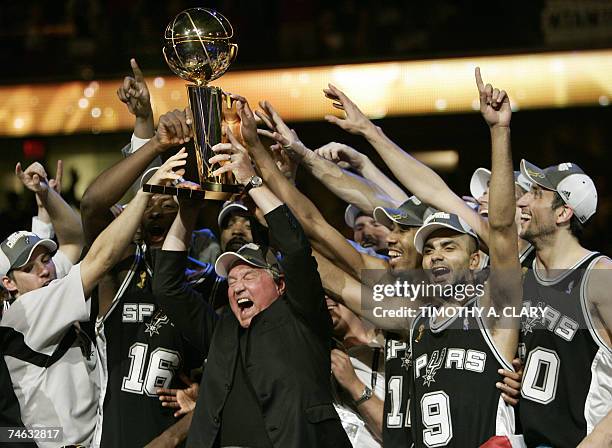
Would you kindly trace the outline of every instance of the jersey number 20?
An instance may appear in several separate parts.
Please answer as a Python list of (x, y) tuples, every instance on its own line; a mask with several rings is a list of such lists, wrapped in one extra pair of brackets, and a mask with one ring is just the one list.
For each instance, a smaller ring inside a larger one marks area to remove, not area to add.
[(556, 394), (557, 382), (560, 364), (560, 359), (555, 351), (540, 347), (529, 352), (521, 388), (521, 394), (523, 397), (542, 404), (547, 404), (553, 401)]

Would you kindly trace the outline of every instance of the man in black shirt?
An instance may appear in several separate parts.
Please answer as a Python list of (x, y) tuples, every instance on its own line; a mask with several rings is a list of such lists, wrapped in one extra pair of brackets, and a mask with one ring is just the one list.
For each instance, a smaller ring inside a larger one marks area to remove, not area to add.
[[(231, 144), (219, 144), (214, 149), (219, 153), (208, 162), (231, 161), (212, 174), (231, 170), (263, 213), (270, 229), (271, 242), (283, 255), (280, 265), (261, 247), (255, 244), (247, 244), (238, 251), (223, 254), (216, 263), (217, 274), (228, 277), (228, 294), (230, 305), (216, 323), (209, 309), (200, 305), (192, 311), (191, 327), (199, 326), (203, 329), (192, 334), (202, 345), (210, 341), (210, 348), (193, 421), (188, 438), (188, 447), (240, 446), (257, 447), (351, 447), (332, 403), (330, 376), (331, 369), (330, 358), (332, 326), (315, 260), (311, 254), (311, 247), (300, 226), (289, 210), (256, 176), (245, 148), (228, 132)], [(189, 230), (180, 221), (181, 213), (172, 227), (157, 260), (153, 290), (170, 314), (172, 307), (186, 307), (203, 302), (185, 281), (182, 272)], [(245, 114), (245, 105), (238, 101), (238, 113)]]

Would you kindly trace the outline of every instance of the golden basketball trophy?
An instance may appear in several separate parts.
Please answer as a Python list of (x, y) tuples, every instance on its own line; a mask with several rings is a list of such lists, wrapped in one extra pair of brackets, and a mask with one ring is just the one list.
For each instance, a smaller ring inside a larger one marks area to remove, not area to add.
[(201, 190), (176, 187), (159, 187), (150, 189), (156, 192), (185, 197), (225, 200), (242, 191), (242, 185), (236, 183), (231, 172), (216, 177), (211, 173), (216, 169), (208, 163), (209, 158), (215, 155), (211, 149), (215, 144), (226, 141), (222, 134), (222, 126), (226, 124), (239, 139), (240, 137), (240, 122), (232, 100), (219, 88), (207, 84), (221, 76), (228, 70), (237, 53), (237, 45), (231, 42), (233, 35), (233, 29), (229, 21), (220, 13), (211, 9), (201, 8), (192, 8), (181, 12), (169, 23), (165, 31), (163, 53), (165, 59), (171, 70), (181, 78), (194, 83), (187, 85), (189, 103), (193, 118), (192, 128), (194, 135), (193, 142), (198, 180)]

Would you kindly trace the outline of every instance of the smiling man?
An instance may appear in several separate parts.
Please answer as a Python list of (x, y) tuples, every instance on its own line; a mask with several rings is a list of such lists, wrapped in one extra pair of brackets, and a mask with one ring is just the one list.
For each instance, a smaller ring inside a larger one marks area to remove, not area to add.
[[(53, 241), (42, 239), (29, 232), (17, 232), (0, 244), (0, 267), (3, 284), (12, 296), (12, 305), (3, 313), (0, 328), (7, 338), (1, 348), (20, 407), (22, 420), (25, 426), (62, 427), (63, 433), (59, 439), (38, 441), (39, 446), (47, 447), (97, 444), (93, 440), (95, 430), (99, 430), (98, 400), (101, 388), (100, 379), (100, 366), (95, 348), (82, 323), (89, 321), (92, 307), (90, 297), (94, 288), (107, 271), (120, 259), (135, 233), (150, 195), (139, 190), (128, 209), (99, 235), (82, 261), (72, 266), (63, 278), (57, 278), (61, 265), (56, 266), (51, 254), (57, 247)], [(44, 170), (39, 166), (28, 170), (20, 176), (28, 188), (35, 191), (50, 215), (60, 242), (59, 249), (67, 259), (68, 264), (77, 262), (82, 245), (82, 228), (78, 216), (48, 184)], [(164, 183), (171, 178), (170, 172), (180, 158), (180, 154), (169, 159), (150, 182)], [(65, 226), (72, 227), (72, 239), (66, 239)]]
[[(612, 315), (610, 296), (612, 261), (608, 257), (584, 248), (579, 241), (583, 227), (597, 210), (597, 190), (591, 178), (575, 163), (563, 163), (542, 169), (527, 161), (521, 160), (521, 171), (534, 185), (517, 203), (521, 210), (520, 236), (533, 244), (536, 250), (536, 257), (523, 283), (524, 299), (527, 305), (546, 306), (549, 311), (542, 320), (526, 319), (522, 321), (522, 342), (525, 348), (526, 362), (524, 378), (521, 388), (521, 420), (527, 444), (531, 446), (579, 447), (606, 446), (612, 438), (612, 341), (611, 337)], [(546, 375), (540, 375), (545, 367)]]

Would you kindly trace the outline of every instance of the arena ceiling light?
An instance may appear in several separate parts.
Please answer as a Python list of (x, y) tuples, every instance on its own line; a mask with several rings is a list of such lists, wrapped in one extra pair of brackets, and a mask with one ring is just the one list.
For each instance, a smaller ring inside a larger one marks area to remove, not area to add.
[[(320, 121), (325, 114), (336, 113), (321, 92), (330, 82), (345, 90), (370, 117), (377, 118), (396, 116), (471, 112), (479, 108), (474, 79), (474, 67), (480, 65), (485, 80), (508, 90), (514, 111), (522, 109), (557, 108), (580, 106), (608, 106), (612, 95), (612, 50), (589, 51), (388, 62), (299, 68), (230, 72), (213, 83), (230, 92), (236, 92), (246, 96), (253, 105), (259, 100), (268, 99), (288, 121)], [(113, 132), (132, 129), (133, 118), (118, 100), (115, 93), (121, 79), (72, 83), (0, 86), (0, 136), (10, 136)], [(177, 78), (156, 76), (147, 79), (156, 116), (170, 109), (185, 107), (187, 103), (184, 81)]]

